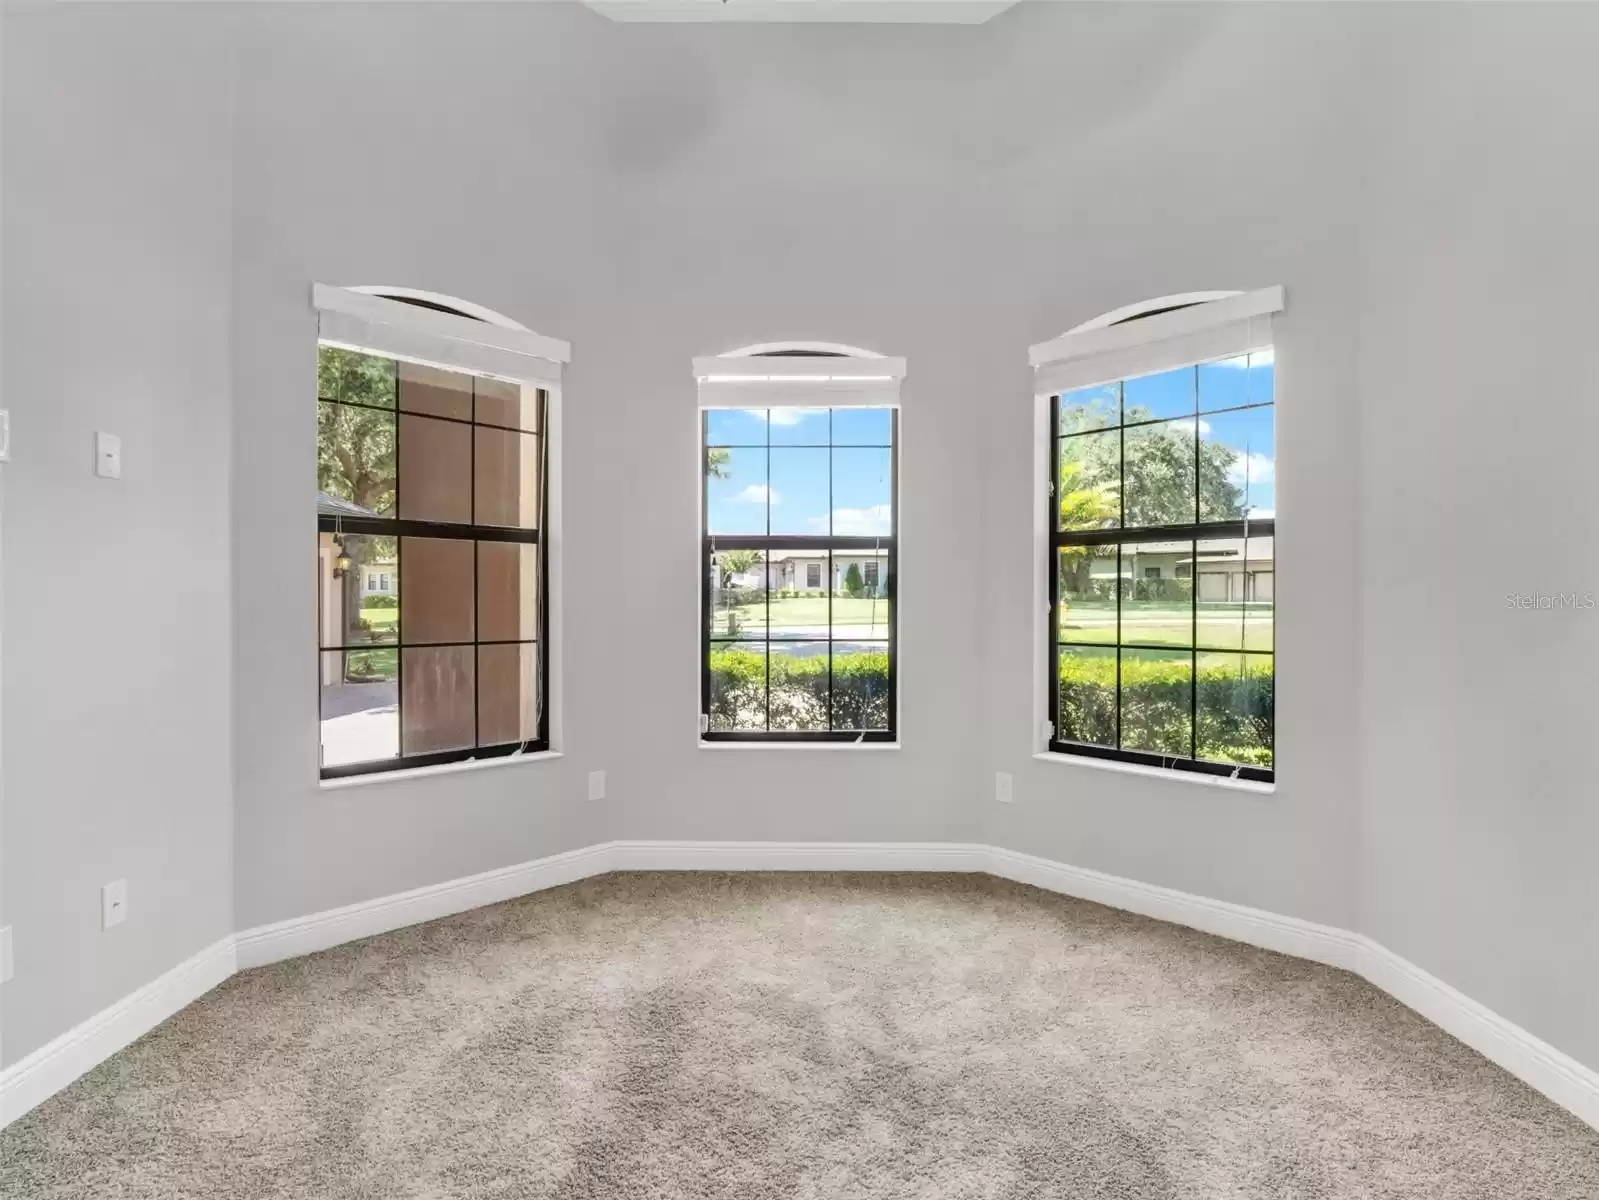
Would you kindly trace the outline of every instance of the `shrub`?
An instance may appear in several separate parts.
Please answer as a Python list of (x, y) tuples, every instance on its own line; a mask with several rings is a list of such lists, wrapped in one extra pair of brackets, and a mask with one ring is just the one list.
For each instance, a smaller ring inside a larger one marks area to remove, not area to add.
[(371, 594), (361, 599), (362, 608), (393, 609), (398, 607), (398, 597), (390, 594)]
[[(768, 659), (763, 652), (735, 647), (710, 653), (710, 727), (714, 730), (766, 728)], [(816, 654), (803, 657), (774, 653), (770, 659), (770, 712), (772, 729), (829, 729), (828, 655)], [(832, 729), (885, 729), (888, 725), (888, 655), (886, 651), (863, 651), (835, 655), (832, 660)]]
[[(1227, 663), (1202, 665), (1198, 671), (1195, 740), (1198, 756), (1209, 760), (1271, 766), (1274, 746), (1274, 662), (1270, 657), (1248, 656), (1241, 671)], [(1126, 657), (1121, 664), (1121, 708), (1123, 748), (1183, 756), (1188, 756), (1191, 712), (1190, 663), (1186, 658), (1151, 660)], [(1063, 739), (1115, 745), (1117, 662), (1114, 653), (1062, 656), (1060, 662), (1058, 736)]]

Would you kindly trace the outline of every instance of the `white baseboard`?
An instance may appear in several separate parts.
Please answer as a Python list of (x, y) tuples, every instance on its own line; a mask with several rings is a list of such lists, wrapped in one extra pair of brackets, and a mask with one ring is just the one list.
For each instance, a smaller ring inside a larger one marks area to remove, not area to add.
[(1228, 902), (1215, 900), (995, 847), (986, 847), (987, 871), (997, 876), (1206, 932), (1243, 943), (1351, 971), (1358, 967), (1361, 937), (1341, 929)]
[(1599, 1130), (1599, 1073), (1583, 1065), (1367, 937), (1336, 928), (1062, 864), (997, 847), (987, 847), (988, 870), (995, 875), (1319, 963), (1350, 970), (1433, 1023), (1594, 1128)]
[(1402, 957), (1364, 937), (1358, 974), (1387, 994), (1436, 1025), (1592, 1127), (1599, 1131), (1599, 1074)]
[(20, 1117), (230, 977), (236, 970), (234, 939), (230, 936), (222, 939), (0, 1072), (0, 1128)]
[(611, 870), (800, 871), (940, 871), (969, 872), (985, 870), (986, 847), (953, 843), (858, 843), (622, 841), (610, 843)]
[(609, 870), (610, 844), (600, 844), (482, 873), (246, 930), (236, 935), (239, 970), (247, 969), (327, 949), (338, 945), (477, 908), (586, 878)]
[(980, 871), (1324, 964), (1354, 971), (1598, 1130), (1599, 1075), (1361, 934), (1068, 865), (997, 847), (952, 843), (839, 843), (624, 841), (606, 843), (241, 932), (218, 943), (0, 1073), (0, 1127), (30, 1109), (240, 969), (275, 962), (615, 870), (753, 870)]

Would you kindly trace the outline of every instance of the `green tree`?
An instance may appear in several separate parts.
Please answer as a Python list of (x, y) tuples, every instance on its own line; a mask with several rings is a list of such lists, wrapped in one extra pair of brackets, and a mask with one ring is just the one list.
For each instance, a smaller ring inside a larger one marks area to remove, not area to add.
[(708, 477), (720, 480), (725, 480), (731, 477), (731, 451), (727, 448), (709, 448), (706, 453), (706, 473)]
[(732, 576), (746, 573), (760, 564), (763, 560), (763, 552), (753, 549), (742, 549), (718, 552), (717, 558), (720, 575), (720, 586), (725, 589), (729, 587)]
[(864, 581), (858, 564), (852, 561), (846, 570), (843, 583), (843, 589), (846, 596), (852, 598), (860, 597), (865, 589)]
[(389, 511), (394, 501), (395, 471), (395, 363), (391, 360), (330, 347), (319, 348), (319, 397), (324, 400), (342, 400), (342, 404), (321, 403), (318, 407), (318, 487), (323, 491), (378, 513)]
[(1228, 478), (1238, 459), (1238, 452), (1220, 443), (1200, 439), (1196, 485), (1194, 425), (1183, 421), (1136, 425), (1151, 418), (1149, 411), (1135, 406), (1127, 411), (1125, 420), (1134, 427), (1123, 430), (1123, 436), (1092, 434), (1064, 438), (1061, 443), (1061, 516), (1063, 529), (1114, 527), (1119, 508), (1128, 527), (1188, 523), (1195, 521), (1195, 498), (1205, 520), (1241, 519), (1243, 515), (1243, 491)]

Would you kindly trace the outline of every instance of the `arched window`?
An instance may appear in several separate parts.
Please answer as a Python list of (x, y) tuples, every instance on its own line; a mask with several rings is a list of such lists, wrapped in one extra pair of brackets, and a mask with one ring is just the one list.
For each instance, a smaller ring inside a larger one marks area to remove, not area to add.
[(1048, 624), (1041, 650), (1047, 662), (1042, 747), (1047, 751), (1270, 782), (1275, 778), (1275, 356), (1271, 316), (1282, 308), (1281, 288), (1254, 293), (1212, 292), (1163, 297), (1109, 312), (1033, 350), (1044, 443), (1040, 470), (1044, 556), (1038, 572)]
[(550, 747), (549, 448), (566, 346), (478, 305), (412, 289), (318, 287), (313, 298), (319, 313), (317, 512), (321, 775), (326, 779), (539, 751)]
[(899, 391), (905, 362), (851, 346), (812, 342), (766, 343), (695, 361), (701, 431), (701, 740), (708, 745), (729, 742), (893, 743), (897, 737), (897, 450)]

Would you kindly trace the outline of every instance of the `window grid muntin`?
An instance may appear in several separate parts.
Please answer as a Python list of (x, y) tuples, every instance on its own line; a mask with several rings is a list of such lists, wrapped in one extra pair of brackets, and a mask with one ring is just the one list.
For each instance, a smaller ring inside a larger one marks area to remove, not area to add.
[[(404, 620), (396, 620), (395, 640), (323, 646), (322, 625), (321, 570), (318, 575), (317, 698), (319, 745), (322, 704), (321, 656), (332, 652), (341, 655), (341, 671), (350, 652), (395, 651), (396, 754), (392, 757), (318, 766), (322, 780), (381, 773), (549, 749), (548, 544), (541, 534), (548, 517), (548, 432), (550, 388), (529, 383), (518, 385), (535, 388), (536, 431), (477, 420), (477, 375), (453, 370), (452, 374), (471, 381), (471, 420), (404, 408), (400, 401), (400, 362), (377, 351), (350, 351), (392, 362), (393, 405), (374, 405), (317, 395), (318, 410), (323, 405), (384, 413), (393, 416), (394, 459), (391, 516), (357, 517), (318, 513), (317, 532), (351, 533), (395, 539), (394, 578), (401, 574), (402, 542), (409, 536), (473, 542), (473, 633), (481, 629), (478, 545), (485, 541), (511, 542), (538, 546), (536, 591), (537, 623), (536, 638), (410, 643), (400, 640), (399, 629)], [(401, 415), (479, 428), (490, 428), (537, 439), (538, 475), (538, 528), (476, 525), (476, 433), (469, 436), (468, 523), (401, 518)], [(462, 648), (473, 646), (473, 747), (406, 755), (404, 751), (404, 666), (406, 649)], [(537, 661), (538, 727), (534, 738), (488, 746), (478, 746), (481, 714), (480, 646), (534, 645)]]
[[(828, 514), (830, 531), (834, 521), (833, 450), (889, 450), (889, 533), (885, 535), (800, 535), (771, 533), (770, 501), (766, 505), (766, 534), (711, 534), (708, 457), (713, 450), (764, 450), (766, 454), (766, 485), (770, 490), (770, 420), (762, 422), (768, 433), (765, 444), (710, 440), (710, 408), (701, 409), (701, 480), (702, 542), (700, 565), (702, 597), (701, 622), (701, 740), (735, 742), (893, 742), (897, 737), (897, 614), (898, 442), (899, 408), (885, 405), (889, 412), (889, 443), (832, 444), (833, 406), (780, 405), (775, 408), (812, 407), (828, 413), (829, 437), (825, 444), (779, 442), (777, 449), (828, 449)], [(711, 651), (717, 644), (731, 646), (758, 640), (747, 636), (712, 635), (714, 554), (739, 549), (776, 550), (810, 548), (827, 551), (828, 729), (796, 730), (771, 729), (771, 645), (814, 643), (824, 640), (808, 636), (771, 637), (770, 616), (772, 582), (769, 556), (761, 561), (766, 618), (760, 641), (766, 648), (765, 691), (766, 729), (711, 730)], [(834, 647), (840, 639), (834, 635), (832, 569), (836, 553), (853, 549), (882, 549), (885, 561), (881, 569), (888, 609), (887, 638), (847, 639), (847, 645), (885, 645), (887, 650), (886, 729), (835, 729)]]
[[(1243, 573), (1248, 577), (1248, 545), (1253, 538), (1275, 538), (1275, 518), (1244, 518), (1235, 521), (1207, 522), (1201, 521), (1201, 416), (1275, 408), (1275, 389), (1270, 400), (1217, 408), (1201, 408), (1199, 369), (1204, 363), (1169, 370), (1193, 372), (1193, 415), (1160, 416), (1127, 423), (1125, 384), (1131, 376), (1094, 387), (1115, 386), (1117, 423), (1061, 432), (1062, 397), (1091, 389), (1087, 386), (1051, 394), (1049, 427), (1050, 485), (1046, 498), (1050, 534), (1048, 574), (1049, 687), (1047, 699), (1050, 750), (1267, 782), (1275, 778), (1276, 735), (1273, 714), (1272, 768), (1197, 758), (1199, 654), (1223, 653), (1271, 658), (1275, 675), (1275, 589), (1273, 585), (1272, 650), (1264, 651), (1243, 649), (1201, 647), (1198, 634), (1199, 596), (1198, 542), (1235, 536), (1243, 540)], [(1183, 758), (1123, 748), (1124, 650), (1180, 652), (1184, 647), (1122, 641), (1123, 590), (1123, 546), (1134, 543), (1190, 540), (1191, 574), (1189, 668), (1189, 756)], [(1126, 431), (1181, 420), (1193, 420), (1193, 523), (1137, 526), (1127, 525)], [(1116, 544), (1116, 639), (1113, 643), (1078, 641), (1060, 636), (1060, 549), (1075, 546), (1107, 545)], [(1116, 650), (1114, 748), (1061, 738), (1060, 651), (1063, 646)], [(1116, 523), (1070, 530), (1060, 529), (1060, 483), (1063, 445), (1070, 439), (1114, 432), (1119, 436)]]

